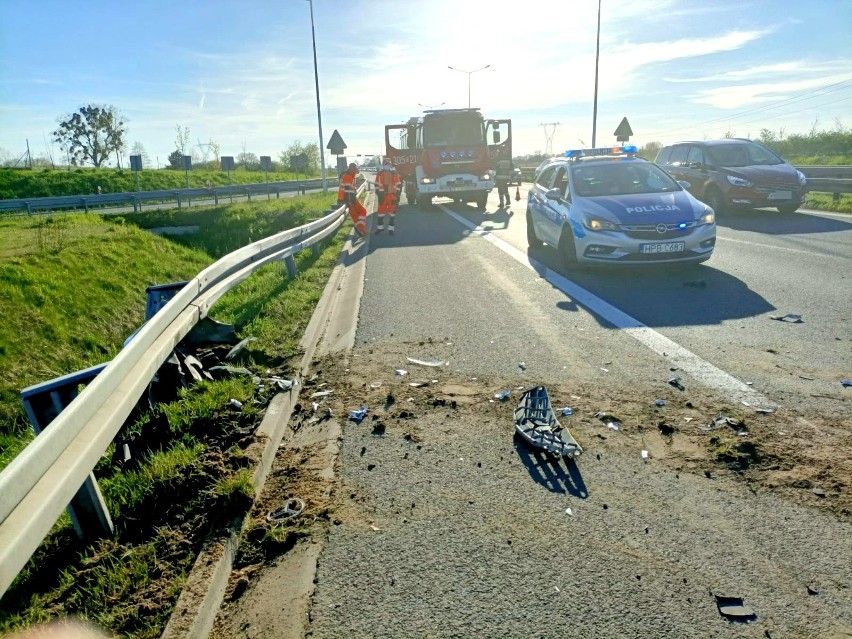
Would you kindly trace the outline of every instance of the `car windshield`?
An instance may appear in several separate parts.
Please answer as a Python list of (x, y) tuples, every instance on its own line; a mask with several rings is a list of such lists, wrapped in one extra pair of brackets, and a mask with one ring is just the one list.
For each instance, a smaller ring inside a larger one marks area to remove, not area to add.
[(714, 166), (727, 167), (739, 167), (759, 165), (775, 165), (785, 163), (780, 158), (766, 148), (756, 144), (748, 144), (732, 143), (714, 146), (707, 149), (708, 156)]
[(481, 146), (485, 145), (485, 136), (483, 123), (481, 119), (473, 117), (432, 117), (425, 120), (423, 127), (423, 146), (429, 148), (442, 147), (452, 145), (471, 145)]
[(574, 194), (583, 197), (608, 196), (647, 193), (669, 192), (681, 190), (680, 185), (655, 164), (643, 162), (630, 163), (618, 162), (610, 162), (576, 167), (573, 171)]

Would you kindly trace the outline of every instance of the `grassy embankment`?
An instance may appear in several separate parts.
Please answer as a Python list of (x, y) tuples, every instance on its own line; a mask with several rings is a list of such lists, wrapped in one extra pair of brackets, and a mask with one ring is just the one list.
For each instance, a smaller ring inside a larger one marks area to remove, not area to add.
[[(116, 526), (115, 536), (87, 547), (78, 543), (66, 515), (62, 517), (1, 602), (0, 632), (65, 615), (80, 616), (123, 636), (159, 637), (204, 535), (231, 517), (252, 495), (243, 452), (268, 400), (249, 378), (236, 377), (181, 390), (174, 401), (160, 405), (154, 413), (138, 413), (119, 436), (133, 440), (133, 456), (129, 462), (116, 461), (110, 449), (94, 471)], [(332, 193), (286, 200), (144, 213), (132, 216), (133, 224), (118, 216), (71, 215), (0, 220), (0, 469), (31, 439), (18, 391), (26, 386), (108, 360), (119, 351), (124, 339), (144, 320), (145, 286), (188, 279), (223, 255), (247, 243), (311, 220), (336, 199)], [(296, 257), (299, 276), (289, 280), (282, 262), (267, 265), (216, 303), (210, 317), (236, 326), (239, 337), (256, 336), (239, 363), (263, 374), (269, 369), (286, 373), (299, 352), (298, 343), (340, 252), (345, 233), (325, 241), (319, 257), (305, 250)], [(143, 227), (201, 224), (198, 235), (165, 239), (139, 229)], [(241, 412), (227, 407), (231, 397), (244, 403)]]

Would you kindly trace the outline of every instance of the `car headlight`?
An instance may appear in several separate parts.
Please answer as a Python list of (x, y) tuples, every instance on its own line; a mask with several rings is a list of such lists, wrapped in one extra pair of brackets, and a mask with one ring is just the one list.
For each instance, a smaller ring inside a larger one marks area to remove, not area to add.
[(435, 184), (435, 178), (425, 177), (421, 178), (420, 183), (426, 185), (431, 184)]
[(753, 186), (753, 182), (731, 175), (726, 176), (729, 183), (735, 186), (744, 187), (749, 187)]
[(705, 207), (704, 212), (698, 221), (698, 225), (704, 225), (713, 224), (715, 221), (715, 213), (709, 207)]
[(490, 180), (491, 178), (490, 174), (486, 173), (480, 176), (481, 181), (482, 180)]
[(590, 230), (598, 231), (611, 230), (618, 230), (618, 225), (610, 221), (590, 216), (585, 219), (584, 226)]
[(798, 180), (800, 185), (804, 186), (806, 184), (807, 180), (806, 176), (800, 171), (796, 170)]

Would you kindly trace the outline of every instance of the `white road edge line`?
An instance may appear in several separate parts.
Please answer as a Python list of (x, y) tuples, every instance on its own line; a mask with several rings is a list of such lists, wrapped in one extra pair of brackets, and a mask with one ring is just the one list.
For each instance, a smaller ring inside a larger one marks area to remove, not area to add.
[(550, 269), (507, 242), (493, 235), (490, 231), (472, 223), (462, 216), (440, 204), (436, 204), (440, 209), (477, 235), (488, 241), (521, 264), (538, 274), (552, 285), (568, 295), (576, 302), (618, 328), (626, 332), (654, 352), (664, 357), (680, 370), (672, 376), (683, 372), (696, 379), (699, 383), (727, 394), (730, 399), (740, 402), (744, 402), (753, 407), (777, 407), (777, 405), (745, 383), (697, 356), (687, 349), (652, 329), (578, 285), (564, 276)]

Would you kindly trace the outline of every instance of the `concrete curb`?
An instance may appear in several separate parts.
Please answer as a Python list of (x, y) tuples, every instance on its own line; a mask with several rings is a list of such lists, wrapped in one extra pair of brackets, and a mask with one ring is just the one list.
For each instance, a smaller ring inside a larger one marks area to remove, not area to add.
[[(309, 372), (311, 363), (317, 355), (352, 347), (363, 283), (364, 263), (368, 246), (367, 240), (353, 250), (353, 235), (345, 243), (340, 260), (334, 269), (305, 331), (301, 344), (304, 350), (293, 392), (279, 394), (272, 399), (257, 433), (259, 441), (247, 450), (248, 457), (258, 460), (253, 471), (253, 483), (256, 495), (260, 494), (281, 442), (289, 428), (290, 417), (302, 386), (303, 379)], [(160, 639), (204, 639), (208, 637), (222, 603), (239, 545), (240, 534), (247, 516), (242, 516), (233, 522), (226, 535), (207, 540), (194, 564), (175, 608)], [(355, 295), (350, 293), (352, 286), (344, 286), (355, 277)], [(331, 340), (327, 339), (328, 334), (334, 335)]]

